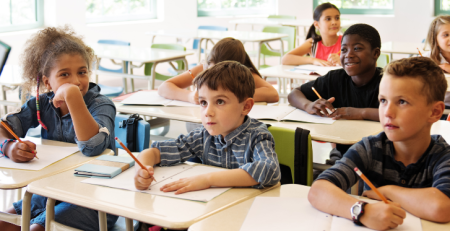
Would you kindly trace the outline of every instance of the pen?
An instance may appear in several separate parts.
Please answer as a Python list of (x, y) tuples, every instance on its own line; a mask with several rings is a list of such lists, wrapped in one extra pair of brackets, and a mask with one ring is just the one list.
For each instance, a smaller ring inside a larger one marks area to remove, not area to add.
[(188, 71), (194, 80), (195, 76), (192, 74), (191, 70), (188, 70)]
[(417, 49), (418, 51), (420, 56), (423, 57), (418, 47)]
[[(148, 173), (150, 174), (150, 173), (146, 167), (145, 169), (145, 167), (131, 152), (120, 140), (118, 137), (115, 137), (115, 139), (122, 147), (135, 161), (142, 169), (147, 170)], [(157, 182), (155, 178), (153, 176), (153, 180), (156, 182)]]
[[(323, 99), (322, 98), (318, 92), (316, 91), (314, 87), (312, 87), (312, 89), (319, 98), (319, 99)], [(329, 114), (333, 114), (335, 112), (331, 112), (331, 110), (327, 108), (326, 109)]]
[[(7, 131), (17, 140), (21, 143), (27, 144), (25, 143), (14, 133), (12, 129), (11, 130), (7, 124), (0, 120), (0, 122)], [(32, 152), (35, 156), (34, 157), (38, 159), (39, 159), (36, 154), (37, 154), (36, 150), (32, 150)]]
[(356, 167), (355, 166), (354, 170), (364, 181), (365, 183), (369, 185), (372, 190), (387, 204), (388, 204), (388, 202), (387, 200), (377, 189), (363, 173)]

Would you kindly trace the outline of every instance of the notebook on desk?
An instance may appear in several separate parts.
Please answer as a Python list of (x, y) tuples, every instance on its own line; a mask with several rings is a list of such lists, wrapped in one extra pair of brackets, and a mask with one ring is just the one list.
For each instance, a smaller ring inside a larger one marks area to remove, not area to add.
[(133, 94), (121, 101), (122, 104), (137, 105), (161, 106), (188, 106), (195, 107), (200, 105), (198, 105), (187, 102), (176, 100), (167, 99), (159, 95), (157, 91), (153, 90), (154, 91), (139, 91)]
[(249, 114), (248, 113), (249, 117), (256, 119), (264, 119), (280, 121), (293, 121), (315, 123), (328, 124), (332, 124), (336, 121), (327, 117), (322, 117), (315, 115), (311, 115), (306, 112), (291, 106), (274, 106), (254, 105)]
[(132, 157), (126, 156), (113, 156), (103, 155), (75, 169), (74, 175), (82, 177), (88, 177), (109, 178), (107, 179), (113, 178), (133, 166), (134, 166), (135, 162)]
[[(361, 226), (357, 226), (350, 220), (340, 217), (331, 215), (320, 211), (314, 208), (309, 202), (307, 198), (272, 197), (256, 197), (248, 213), (240, 230), (243, 231), (257, 230), (261, 231), (282, 230), (297, 230), (320, 231), (362, 231), (371, 229)], [(403, 224), (392, 230), (422, 231), (421, 219), (407, 212), (406, 218), (404, 219)], [(360, 199), (370, 203), (378, 202), (377, 201), (369, 199)]]
[(302, 74), (313, 75), (317, 75), (321, 76), (326, 75), (329, 71), (338, 69), (342, 69), (342, 67), (340, 66), (334, 66), (328, 67), (312, 65), (299, 65), (289, 70), (289, 71)]

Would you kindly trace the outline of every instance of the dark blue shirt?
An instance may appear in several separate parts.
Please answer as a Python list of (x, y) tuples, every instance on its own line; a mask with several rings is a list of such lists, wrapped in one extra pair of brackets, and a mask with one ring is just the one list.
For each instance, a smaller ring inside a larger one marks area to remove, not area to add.
[[(116, 111), (115, 106), (109, 98), (100, 94), (100, 87), (94, 83), (89, 83), (89, 90), (83, 98), (89, 111), (99, 126), (99, 133), (95, 135), (86, 141), (78, 141), (76, 137), (72, 119), (70, 113), (60, 116), (60, 109), (54, 107), (50, 101), (54, 96), (53, 92), (46, 93), (39, 95), (39, 103), (41, 120), (49, 130), (41, 129), (41, 137), (45, 139), (53, 140), (72, 143), (76, 143), (83, 154), (87, 156), (93, 156), (101, 154), (104, 150), (108, 148), (115, 151), (114, 131), (114, 123)], [(38, 127), (39, 123), (37, 119), (36, 98), (32, 97), (21, 108), (16, 111), (6, 115), (6, 120), (12, 128), (15, 133), (20, 137), (25, 137), (28, 129)]]

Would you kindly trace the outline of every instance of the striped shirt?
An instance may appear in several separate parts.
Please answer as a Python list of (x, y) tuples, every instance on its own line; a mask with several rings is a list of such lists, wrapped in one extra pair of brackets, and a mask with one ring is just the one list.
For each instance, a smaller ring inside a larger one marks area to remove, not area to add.
[(200, 158), (203, 164), (230, 169), (242, 169), (249, 173), (259, 184), (252, 187), (261, 189), (265, 186), (274, 185), (278, 183), (281, 177), (277, 155), (274, 150), (274, 140), (271, 134), (267, 129), (266, 125), (258, 121), (247, 116), (243, 124), (233, 131), (224, 137), (221, 135), (215, 136), (211, 136), (203, 126), (195, 129), (186, 135), (181, 135), (175, 139), (152, 143), (151, 147), (160, 149), (161, 160), (160, 165), (165, 166), (173, 165), (187, 160), (192, 157), (196, 156)]
[[(317, 179), (324, 179), (331, 182), (341, 189), (346, 190), (357, 182), (359, 178), (353, 169), (357, 166), (375, 186), (379, 187), (387, 185), (395, 185), (407, 188), (421, 188), (434, 187), (441, 191), (450, 198), (450, 147), (444, 139), (439, 135), (432, 135), (430, 144), (428, 148), (418, 161), (405, 167), (403, 163), (395, 160), (394, 156), (395, 152), (393, 142), (389, 140), (383, 131), (380, 134), (363, 138), (362, 140), (354, 145), (348, 150), (340, 161), (337, 161), (335, 165), (321, 174)], [(370, 190), (369, 186), (364, 183), (364, 190)]]

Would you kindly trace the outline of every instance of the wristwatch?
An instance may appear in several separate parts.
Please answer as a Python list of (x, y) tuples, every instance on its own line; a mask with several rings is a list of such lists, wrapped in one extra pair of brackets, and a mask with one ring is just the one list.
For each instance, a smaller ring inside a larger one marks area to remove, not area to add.
[(367, 203), (368, 202), (358, 201), (351, 207), (351, 214), (353, 222), (357, 225), (363, 226), (363, 225), (360, 221), (361, 216), (364, 214), (364, 208)]

